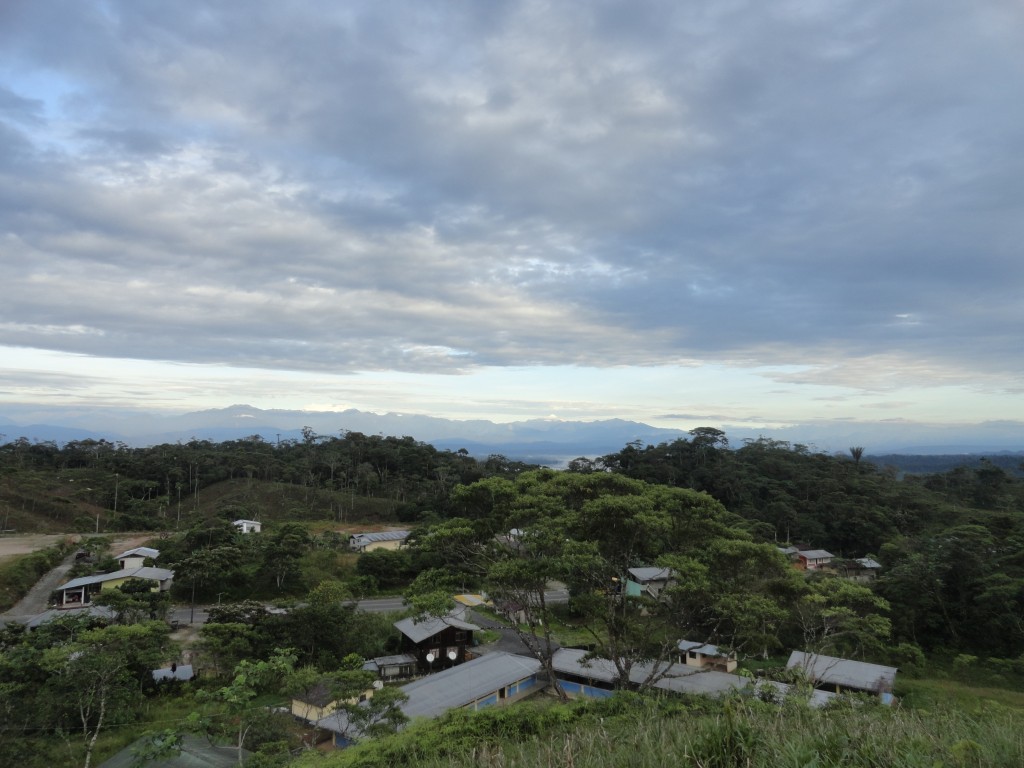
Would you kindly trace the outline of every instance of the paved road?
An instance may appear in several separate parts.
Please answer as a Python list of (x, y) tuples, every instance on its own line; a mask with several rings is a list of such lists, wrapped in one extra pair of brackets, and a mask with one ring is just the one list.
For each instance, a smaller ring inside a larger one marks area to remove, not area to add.
[(66, 582), (68, 573), (74, 565), (75, 552), (71, 552), (65, 560), (42, 577), (29, 591), (23, 598), (8, 611), (0, 615), (0, 622), (13, 621), (25, 621), (47, 610), (51, 593), (59, 586)]

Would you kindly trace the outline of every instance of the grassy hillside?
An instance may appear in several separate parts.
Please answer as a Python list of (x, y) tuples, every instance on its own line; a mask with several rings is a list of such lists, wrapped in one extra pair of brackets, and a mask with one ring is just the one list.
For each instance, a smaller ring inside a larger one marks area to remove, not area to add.
[(302, 756), (294, 765), (324, 768), (414, 766), (418, 768), (471, 765), (528, 768), (563, 766), (659, 768), (668, 765), (708, 768), (777, 768), (781, 766), (931, 768), (938, 766), (1019, 766), (1024, 764), (1023, 714), (1016, 708), (993, 706), (978, 715), (951, 708), (931, 710), (890, 709), (868, 703), (814, 712), (796, 701), (781, 707), (756, 701), (695, 702), (622, 694), (604, 702), (577, 702), (564, 706), (543, 702), (526, 703), (502, 710), (451, 714), (442, 721), (419, 723), (396, 736), (331, 754)]

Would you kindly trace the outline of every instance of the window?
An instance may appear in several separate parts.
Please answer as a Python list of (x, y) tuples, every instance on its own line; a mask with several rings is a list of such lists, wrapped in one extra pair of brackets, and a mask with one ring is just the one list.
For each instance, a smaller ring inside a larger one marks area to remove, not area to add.
[(465, 631), (455, 631), (455, 642), (462, 643), (466, 642), (467, 634)]

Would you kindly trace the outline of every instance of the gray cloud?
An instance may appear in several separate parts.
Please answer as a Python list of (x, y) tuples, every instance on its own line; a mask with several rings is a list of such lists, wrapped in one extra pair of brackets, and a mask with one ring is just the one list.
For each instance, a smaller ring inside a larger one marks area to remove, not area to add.
[(1024, 11), (996, 0), (963, 4), (922, 2), (663, 3), (313, 4), (301, 8), (269, 2), (172, 7), (154, 2), (10, 4), (0, 19), (0, 153), (0, 259), (9, 275), (0, 288), (0, 343), (104, 355), (305, 369), (455, 371), (481, 365), (650, 365), (690, 358), (818, 364), (800, 380), (856, 381), (850, 360), (880, 357), (954, 377), (1021, 372), (1024, 145), (1024, 54), (1019, 47)]

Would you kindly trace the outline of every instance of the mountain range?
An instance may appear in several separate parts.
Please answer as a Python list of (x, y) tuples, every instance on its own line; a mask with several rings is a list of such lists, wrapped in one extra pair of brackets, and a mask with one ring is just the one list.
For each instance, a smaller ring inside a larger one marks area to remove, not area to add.
[[(516, 460), (558, 466), (577, 456), (597, 456), (619, 451), (629, 442), (655, 444), (689, 436), (687, 430), (661, 428), (634, 421), (615, 419), (588, 422), (542, 419), (500, 423), (484, 420), (455, 420), (429, 416), (395, 413), (378, 414), (351, 409), (343, 411), (313, 411), (262, 409), (247, 405), (174, 414), (115, 408), (5, 404), (0, 416), (0, 443), (22, 437), (35, 441), (54, 441), (61, 444), (78, 439), (102, 439), (137, 446), (205, 439), (218, 442), (259, 435), (268, 442), (299, 439), (305, 426), (322, 435), (336, 435), (348, 431), (410, 437), (442, 449), (465, 449), (477, 457), (497, 453)], [(1016, 421), (992, 422), (976, 425), (926, 425), (898, 422), (822, 422), (758, 430), (745, 425), (719, 424), (735, 447), (760, 436), (806, 445), (812, 450), (845, 452), (851, 445), (865, 445), (867, 454), (986, 454), (1019, 452), (1024, 446), (1024, 425)]]

